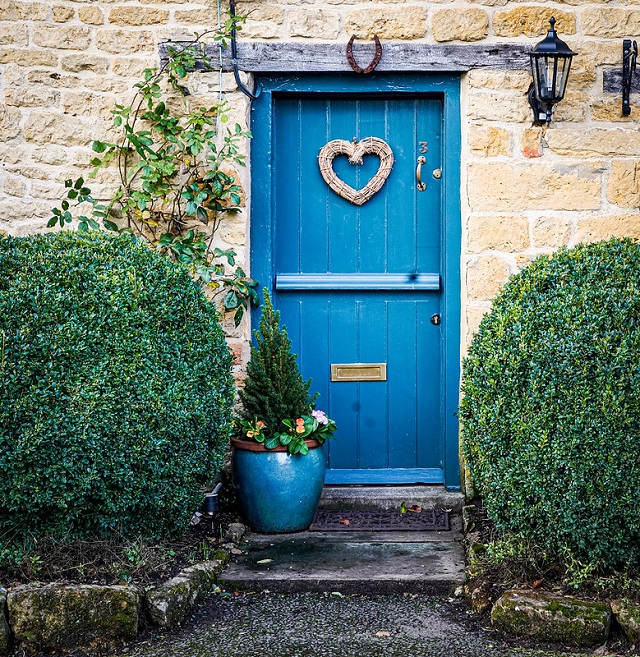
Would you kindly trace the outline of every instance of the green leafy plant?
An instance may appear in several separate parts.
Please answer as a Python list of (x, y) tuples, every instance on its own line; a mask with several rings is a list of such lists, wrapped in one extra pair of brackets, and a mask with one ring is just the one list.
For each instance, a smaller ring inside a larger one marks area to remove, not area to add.
[(299, 371), (296, 355), (291, 353), (291, 343), (285, 327), (280, 327), (280, 313), (274, 309), (266, 289), (259, 329), (254, 332), (255, 344), (251, 348), (251, 355), (244, 387), (239, 394), (242, 410), (235, 422), (237, 438), (263, 443), (269, 450), (282, 445), (292, 454), (307, 454), (309, 450), (305, 440), (317, 440), (322, 443), (333, 435), (337, 425), (321, 411), (314, 408), (317, 395), (309, 396), (311, 380), (305, 382)]
[(640, 563), (640, 424), (640, 245), (632, 240), (615, 240), (560, 250), (552, 256), (540, 256), (526, 269), (511, 278), (483, 320), (464, 363), (463, 398), (461, 405), (463, 452), (476, 485), (498, 530), (527, 538), (568, 565), (570, 555), (582, 572), (575, 581), (592, 572), (591, 565), (616, 566)]
[(266, 423), (256, 418), (252, 421), (236, 420), (238, 439), (248, 439), (264, 444), (267, 449), (273, 449), (279, 446), (287, 446), (289, 453), (306, 455), (309, 450), (306, 440), (316, 440), (321, 443), (332, 437), (337, 427), (335, 422), (326, 416), (325, 412), (313, 409), (310, 415), (302, 415), (296, 418), (283, 418), (280, 424), (280, 431), (268, 432)]
[(155, 249), (190, 267), (195, 277), (221, 294), (224, 310), (234, 312), (235, 324), (239, 324), (250, 301), (257, 303), (256, 283), (235, 263), (235, 250), (214, 248), (214, 237), (225, 215), (239, 210), (242, 191), (235, 168), (246, 164), (240, 149), (242, 140), (251, 136), (238, 125), (223, 128), (228, 122), (228, 105), (221, 101), (213, 107), (189, 107), (188, 74), (198, 67), (213, 68), (204, 48), (205, 40), (225, 45), (232, 28), (245, 19), (233, 17), (220, 29), (212, 30), (169, 48), (166, 61), (158, 68), (145, 68), (143, 80), (134, 85), (136, 91), (130, 104), (116, 104), (112, 111), (114, 127), (122, 132), (117, 142), (94, 140), (91, 179), (104, 169), (116, 166), (120, 183), (106, 202), (94, 198), (84, 178), (66, 180), (67, 195), (58, 208), (53, 208), (48, 226), (65, 226), (73, 221), (75, 206), (88, 207), (89, 211), (77, 216), (80, 230), (103, 227), (116, 232), (131, 231), (147, 240)]
[(526, 538), (508, 533), (504, 533), (501, 537), (486, 543), (485, 549), (473, 552), (468, 564), (468, 571), (471, 578), (487, 579), (506, 587), (530, 584), (536, 581), (553, 579), (557, 577), (554, 559), (543, 550)]
[(113, 235), (100, 231), (59, 233), (0, 240), (0, 473), (0, 559), (15, 560), (17, 552), (43, 537), (62, 540), (113, 535), (154, 538), (184, 533), (202, 501), (201, 486), (220, 469), (230, 433), (234, 393), (231, 360), (217, 312), (187, 268), (156, 253), (133, 235)]

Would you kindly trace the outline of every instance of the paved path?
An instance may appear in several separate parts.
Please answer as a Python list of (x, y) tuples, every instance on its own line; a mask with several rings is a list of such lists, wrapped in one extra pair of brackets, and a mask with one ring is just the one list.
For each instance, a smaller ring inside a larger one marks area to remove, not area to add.
[(257, 593), (232, 595), (228, 597), (214, 596), (180, 634), (154, 635), (151, 639), (130, 647), (124, 654), (137, 657), (518, 657), (551, 657), (559, 653), (523, 649), (505, 643), (494, 632), (484, 630), (470, 622), (463, 606), (420, 595), (362, 596), (338, 596), (325, 593), (285, 594)]

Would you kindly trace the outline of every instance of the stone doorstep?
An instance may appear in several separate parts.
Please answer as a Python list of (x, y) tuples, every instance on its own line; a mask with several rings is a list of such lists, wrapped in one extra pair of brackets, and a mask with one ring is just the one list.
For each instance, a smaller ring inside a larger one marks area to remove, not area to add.
[(434, 532), (383, 532), (356, 538), (352, 532), (344, 533), (323, 532), (320, 536), (306, 532), (296, 536), (249, 536), (242, 556), (228, 566), (219, 578), (219, 584), (223, 589), (245, 591), (302, 592), (339, 592), (345, 594), (375, 594), (416, 593), (435, 595), (449, 595), (466, 581), (463, 546), (454, 540), (427, 541), (418, 539)]
[[(220, 586), (231, 590), (289, 592), (332, 592), (370, 594), (417, 593), (436, 595), (449, 595), (466, 580), (460, 515), (451, 515), (451, 531), (439, 532), (355, 532), (343, 531), (305, 532), (281, 535), (248, 534), (242, 546), (244, 553), (227, 566), (219, 580)], [(426, 509), (449, 509), (456, 512), (462, 509), (463, 494), (447, 491), (443, 486), (325, 486), (320, 503), (321, 509), (345, 509), (382, 510), (399, 509), (402, 503), (419, 505)]]
[(346, 508), (362, 510), (382, 510), (399, 509), (403, 501), (408, 505), (417, 504), (425, 509), (442, 509), (460, 512), (464, 503), (464, 495), (460, 492), (448, 491), (444, 486), (432, 485), (397, 486), (324, 486), (319, 508), (324, 509), (342, 509)]

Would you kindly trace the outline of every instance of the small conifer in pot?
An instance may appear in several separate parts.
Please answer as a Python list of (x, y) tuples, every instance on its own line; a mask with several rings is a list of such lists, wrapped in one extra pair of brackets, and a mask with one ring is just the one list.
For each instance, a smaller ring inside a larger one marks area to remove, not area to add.
[(274, 309), (266, 289), (260, 325), (256, 332), (244, 390), (240, 394), (242, 412), (235, 422), (236, 432), (232, 468), (238, 503), (243, 516), (254, 531), (266, 533), (288, 533), (307, 529), (313, 520), (322, 492), (327, 461), (326, 452), (321, 447), (326, 439), (332, 437), (337, 425), (321, 411), (313, 408), (317, 395), (309, 396), (310, 380), (306, 381), (302, 377), (285, 328), (280, 326), (280, 315)]
[(281, 446), (287, 446), (289, 453), (308, 454), (307, 440), (316, 440), (321, 443), (332, 436), (337, 425), (321, 411), (314, 408), (317, 394), (310, 396), (311, 380), (305, 381), (299, 370), (296, 355), (291, 352), (291, 343), (285, 327), (280, 325), (280, 313), (274, 309), (269, 295), (265, 288), (264, 301), (259, 329), (254, 332), (255, 344), (251, 348), (251, 359), (248, 365), (244, 389), (240, 393), (241, 411), (236, 421), (237, 439), (263, 443), (269, 450)]

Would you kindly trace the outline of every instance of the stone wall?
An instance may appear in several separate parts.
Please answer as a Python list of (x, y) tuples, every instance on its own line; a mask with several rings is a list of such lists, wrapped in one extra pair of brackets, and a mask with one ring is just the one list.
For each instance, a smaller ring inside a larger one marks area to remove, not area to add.
[[(631, 0), (573, 0), (539, 3), (504, 0), (445, 1), (287, 0), (240, 0), (238, 9), (250, 13), (240, 39), (345, 43), (352, 34), (365, 40), (376, 34), (383, 40), (412, 40), (425, 43), (518, 42), (535, 44), (546, 32), (550, 15), (555, 15), (560, 36), (577, 52), (565, 99), (548, 128), (533, 127), (525, 94), (530, 81), (529, 72), (477, 69), (462, 76), (463, 104), (462, 211), (463, 239), (463, 341), (465, 345), (496, 292), (509, 276), (538, 254), (581, 241), (594, 241), (613, 235), (640, 236), (640, 134), (635, 123), (640, 109), (634, 108), (630, 117), (621, 117), (620, 95), (603, 94), (602, 68), (622, 66), (622, 38), (632, 38), (640, 32), (640, 7)], [(38, 1), (0, 0), (0, 61), (1, 67), (0, 150), (0, 228), (15, 234), (44, 230), (50, 207), (60, 197), (64, 179), (84, 172), (91, 139), (108, 135), (109, 111), (116, 99), (126, 95), (144, 67), (157, 62), (158, 42), (168, 38), (183, 38), (215, 24), (218, 10), (216, 0), (162, 2), (157, 0)], [(222, 238), (245, 258), (247, 212), (227, 224)], [(208, 74), (195, 79), (195, 99), (216, 102), (218, 75)], [(233, 90), (232, 78), (226, 73), (223, 82), (233, 105), (233, 118), (245, 122), (247, 106), (243, 97)], [(238, 360), (246, 359), (246, 328), (232, 335)], [(96, 186), (103, 191), (112, 182), (105, 176)]]

